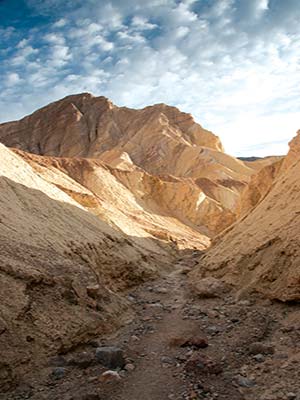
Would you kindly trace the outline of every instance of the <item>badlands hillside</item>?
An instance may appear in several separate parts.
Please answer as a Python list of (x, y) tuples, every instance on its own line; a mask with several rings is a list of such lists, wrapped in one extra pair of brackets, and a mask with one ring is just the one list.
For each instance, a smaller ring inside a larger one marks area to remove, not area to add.
[[(119, 326), (128, 316), (128, 302), (117, 294), (121, 290), (126, 289), (156, 276), (159, 268), (167, 266), (171, 258), (161, 246), (150, 240), (146, 240), (141, 236), (128, 236), (113, 228), (103, 220), (87, 211), (87, 206), (97, 206), (97, 199), (87, 190), (67, 176), (57, 176), (49, 169), (47, 177), (32, 168), (30, 164), (12, 151), (1, 145), (0, 182), (1, 189), (0, 210), (1, 229), (0, 234), (1, 257), (0, 272), (0, 297), (1, 301), (0, 338), (1, 357), (0, 364), (0, 385), (5, 387), (13, 382), (19, 374), (38, 366), (51, 354), (67, 350), (100, 334), (107, 333)], [(58, 182), (64, 186), (63, 190), (59, 188)], [(67, 188), (73, 196), (66, 194)]]
[(257, 291), (270, 298), (285, 301), (300, 301), (300, 232), (299, 228), (300, 206), (300, 130), (297, 135), (290, 143), (290, 150), (286, 158), (262, 169), (253, 177), (241, 198), (241, 210), (242, 218), (217, 237), (213, 246), (202, 258), (196, 270), (193, 274), (193, 279), (198, 279), (212, 275), (223, 280), (232, 285), (237, 286), (241, 293)]
[(299, 339), (300, 261), (299, 247), (300, 177), (300, 133), (293, 139), (288, 156), (242, 161), (226, 154), (218, 137), (198, 125), (190, 115), (163, 104), (136, 110), (115, 106), (107, 98), (84, 94), (70, 96), (49, 105), (18, 121), (0, 124), (0, 250), (0, 399), (11, 400), (29, 398), (36, 400), (137, 400), (141, 398), (152, 400), (182, 399), (289, 400), (300, 398), (300, 389), (297, 379), (300, 364), (293, 344)]
[[(169, 221), (180, 227), (167, 227), (167, 231), (174, 236), (174, 240), (184, 241), (186, 234), (181, 224), (188, 226), (188, 232), (193, 231), (196, 238), (199, 232), (206, 237), (203, 242), (208, 243), (208, 238), (221, 231), (236, 219), (236, 210), (240, 192), (246, 185), (254, 170), (241, 161), (225, 154), (219, 138), (195, 123), (191, 115), (181, 112), (176, 108), (161, 104), (138, 110), (115, 106), (108, 99), (84, 93), (67, 97), (57, 102), (53, 103), (18, 121), (0, 125), (0, 141), (7, 146), (19, 149), (31, 153), (44, 156), (72, 158), (72, 165), (67, 173), (90, 190), (99, 192), (99, 185), (94, 186), (97, 176), (103, 173), (90, 163), (81, 163), (79, 168), (75, 167), (76, 160), (84, 158), (102, 161), (121, 184), (133, 194), (138, 206), (137, 217), (141, 212), (141, 208), (153, 216), (153, 222), (144, 221), (144, 225), (152, 235), (155, 230), (159, 238), (167, 235), (162, 228)], [(156, 216), (164, 216), (156, 228), (157, 220)]]

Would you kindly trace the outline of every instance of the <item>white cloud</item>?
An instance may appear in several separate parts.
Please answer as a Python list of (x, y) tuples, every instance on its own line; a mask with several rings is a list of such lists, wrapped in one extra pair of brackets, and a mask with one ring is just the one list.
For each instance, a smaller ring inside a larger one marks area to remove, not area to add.
[(62, 18), (58, 20), (53, 24), (53, 28), (61, 28), (67, 25), (68, 21), (66, 19)]
[[(259, 154), (277, 151), (282, 153), (288, 140), (300, 126), (300, 73), (300, 11), (298, 0), (253, 0), (249, 1), (227, 0), (214, 0), (207, 2), (196, 0), (125, 0), (97, 1), (26, 0), (40, 13), (51, 16), (53, 22), (45, 29), (34, 28), (20, 39), (13, 54), (4, 60), (5, 77), (11, 74), (0, 96), (0, 119), (17, 118), (48, 102), (71, 93), (86, 91), (110, 97), (116, 104), (138, 107), (160, 102), (176, 105), (193, 114), (201, 124), (219, 135), (230, 153)], [(17, 34), (13, 28), (6, 32), (7, 37)]]
[[(10, 64), (14, 66), (24, 65), (28, 60), (31, 56), (35, 55), (39, 52), (38, 49), (34, 49), (32, 46), (28, 45), (23, 46), (23, 44), (22, 44), (19, 49), (10, 60)], [(20, 44), (22, 41), (19, 43)]]
[(138, 17), (137, 15), (133, 17), (132, 20), (131, 24), (133, 28), (135, 28), (139, 30), (151, 30), (157, 28), (157, 25), (149, 22), (146, 18), (139, 16)]
[(48, 66), (57, 68), (65, 66), (70, 59), (71, 61), (72, 55), (69, 51), (69, 47), (67, 46), (59, 45), (55, 45), (50, 49), (50, 53), (49, 57), (48, 62), (47, 61)]
[(15, 85), (20, 83), (21, 82), (20, 75), (19, 77), (18, 73), (12, 72), (13, 73), (8, 73), (6, 76), (6, 85), (9, 86), (15, 86)]
[(45, 41), (51, 44), (60, 45), (64, 45), (65, 43), (65, 39), (61, 34), (49, 33), (45, 35), (44, 38)]
[(185, 37), (190, 31), (191, 30), (187, 27), (185, 26), (181, 26), (177, 28), (175, 34), (176, 38), (180, 39)]
[(22, 39), (17, 45), (16, 47), (19, 48), (23, 48), (25, 47), (29, 44), (29, 40), (27, 39)]

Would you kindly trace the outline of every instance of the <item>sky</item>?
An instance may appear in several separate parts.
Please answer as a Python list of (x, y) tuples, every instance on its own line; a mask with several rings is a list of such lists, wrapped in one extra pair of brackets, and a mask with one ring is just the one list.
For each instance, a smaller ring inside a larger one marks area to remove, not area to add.
[(284, 154), (288, 151), (288, 142), (300, 127), (300, 0), (84, 0), (0, 0), (0, 122), (18, 119), (51, 102), (70, 94), (85, 92), (108, 97), (117, 105), (138, 108), (157, 103), (167, 103), (192, 114), (196, 121), (219, 136), (229, 154), (241, 156)]

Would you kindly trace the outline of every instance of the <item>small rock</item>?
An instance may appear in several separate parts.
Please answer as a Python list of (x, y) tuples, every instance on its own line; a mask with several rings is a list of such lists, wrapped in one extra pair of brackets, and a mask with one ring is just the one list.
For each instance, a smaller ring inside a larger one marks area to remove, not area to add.
[(161, 357), (161, 362), (164, 364), (168, 364), (173, 365), (174, 363), (173, 359), (169, 357), (165, 356)]
[(216, 335), (216, 334), (220, 333), (221, 329), (216, 326), (211, 326), (207, 327), (206, 331), (210, 334), (212, 335)]
[(255, 342), (250, 344), (248, 349), (249, 353), (250, 354), (254, 355), (261, 354), (269, 355), (274, 354), (274, 346), (270, 344), (267, 344), (259, 342)]
[(90, 286), (86, 287), (86, 289), (88, 296), (94, 299), (96, 299), (98, 297), (100, 286), (98, 285), (93, 285), (95, 286)]
[(205, 355), (199, 354), (194, 354), (187, 362), (185, 365), (185, 368), (187, 372), (193, 372), (198, 373), (200, 372), (208, 374), (214, 374), (216, 375), (221, 373), (222, 369), (221, 365), (214, 361), (209, 357)]
[(125, 378), (126, 376), (126, 371), (125, 370), (121, 370), (120, 372), (119, 370), (119, 374), (121, 378)]
[(136, 342), (141, 340), (140, 339), (140, 338), (135, 335), (133, 335), (132, 337), (131, 335), (131, 340)]
[(116, 369), (117, 368), (123, 368), (125, 364), (125, 361), (122, 350), (116, 347), (98, 347), (96, 350), (96, 358), (100, 363), (108, 368)]
[(96, 376), (92, 376), (94, 377), (89, 377), (88, 376), (87, 381), (91, 383), (97, 381), (98, 379), (98, 377)]
[(236, 303), (241, 306), (247, 307), (251, 306), (251, 301), (247, 300), (241, 300)]
[(208, 340), (202, 337), (198, 337), (192, 336), (194, 337), (176, 337), (171, 339), (170, 342), (170, 346), (179, 347), (187, 347), (189, 346), (194, 347), (198, 349), (202, 348), (206, 348), (208, 345)]
[(221, 297), (226, 290), (226, 287), (225, 283), (218, 279), (212, 277), (208, 277), (192, 283), (192, 287), (198, 297), (203, 298), (210, 298)]
[(240, 375), (238, 377), (237, 375), (236, 381), (239, 386), (243, 387), (250, 388), (254, 386), (255, 386), (255, 382), (254, 381)]
[(124, 369), (127, 371), (133, 371), (135, 368), (134, 364), (130, 363), (129, 363), (125, 365)]
[(52, 379), (57, 380), (61, 379), (65, 376), (65, 372), (66, 372), (65, 368), (59, 367), (55, 368), (54, 368), (50, 375)]
[(155, 291), (155, 293), (162, 294), (167, 294), (168, 292), (169, 291), (165, 288), (156, 288)]
[(265, 361), (265, 357), (261, 354), (257, 354), (253, 357), (257, 362), (261, 362), (260, 363)]
[(202, 337), (191, 337), (188, 341), (188, 345), (196, 348), (197, 349), (204, 348), (208, 347), (208, 343), (207, 339), (206, 339)]
[(187, 361), (187, 357), (188, 358), (186, 355), (182, 354), (178, 355), (176, 358), (179, 362), (183, 362)]
[(297, 396), (295, 393), (291, 392), (289, 392), (286, 396), (287, 400), (294, 400), (298, 397)]
[(107, 382), (117, 381), (121, 380), (121, 377), (118, 372), (110, 370), (108, 370), (101, 374), (100, 378), (100, 382), (109, 383)]
[(68, 365), (73, 365), (82, 368), (86, 368), (90, 366), (94, 360), (94, 355), (90, 353), (84, 352), (73, 355), (68, 361)]

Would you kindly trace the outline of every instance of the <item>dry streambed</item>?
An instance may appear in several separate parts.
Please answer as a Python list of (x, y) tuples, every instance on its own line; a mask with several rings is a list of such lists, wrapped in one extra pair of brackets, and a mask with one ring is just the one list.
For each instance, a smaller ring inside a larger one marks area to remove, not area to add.
[(293, 304), (272, 303), (268, 300), (258, 299), (235, 300), (230, 293), (215, 298), (200, 298), (190, 293), (183, 267), (179, 265), (171, 275), (147, 284), (128, 294), (128, 298), (136, 312), (136, 318), (113, 337), (95, 339), (88, 344), (80, 346), (67, 354), (56, 355), (42, 370), (34, 371), (25, 377), (23, 383), (10, 394), (6, 393), (3, 399), (66, 400), (160, 400), (199, 399), (300, 400), (300, 351), (299, 347), (300, 331), (300, 305)]

